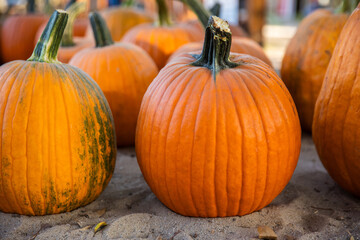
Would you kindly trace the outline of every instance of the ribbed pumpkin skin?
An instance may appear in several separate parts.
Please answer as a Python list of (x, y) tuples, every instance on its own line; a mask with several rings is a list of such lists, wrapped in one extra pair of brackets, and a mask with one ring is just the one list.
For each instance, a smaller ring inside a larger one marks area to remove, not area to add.
[(347, 14), (334, 14), (327, 10), (318, 10), (306, 17), (299, 26), (297, 32), (290, 42), (286, 50), (282, 63), (281, 74), (282, 78), (289, 90), (296, 104), (303, 130), (307, 131), (311, 131), (313, 117), (316, 100), (320, 91), (325, 74), (338, 38), (347, 19)]
[(350, 17), (344, 27), (340, 35), (327, 71), (315, 108), (313, 127), (313, 139), (320, 158), (323, 164), (331, 176), (340, 186), (354, 194), (360, 197), (360, 138), (360, 100), (359, 96), (360, 80), (360, 11), (360, 4)]
[(72, 210), (89, 203), (96, 199), (106, 186), (111, 178), (114, 169), (116, 154), (116, 147), (112, 116), (106, 100), (99, 87), (82, 70), (63, 64), (55, 64), (26, 61), (15, 61), (1, 66), (0, 87), (0, 158), (0, 210), (4, 212), (35, 215), (53, 214)]
[[(152, 24), (142, 24), (135, 27), (126, 33), (122, 39), (122, 41), (132, 43), (137, 45), (144, 49), (152, 58), (155, 62), (159, 69), (165, 66), (168, 59), (178, 48), (187, 43), (195, 41), (195, 39), (190, 34), (194, 31), (181, 26), (177, 27), (175, 26), (167, 27), (165, 26), (161, 27), (157, 27)], [(202, 39), (201, 38), (196, 40), (198, 41)], [(203, 36), (202, 32), (200, 36)]]
[(15, 60), (25, 60), (30, 57), (33, 49), (33, 39), (34, 39), (38, 29), (47, 19), (47, 17), (40, 15), (20, 15), (18, 16), (11, 16), (6, 19), (2, 26), (1, 31), (1, 46), (2, 58), (3, 62), (7, 62)]
[[(100, 12), (102, 17), (104, 18), (114, 41), (120, 41), (126, 32), (132, 28), (140, 24), (152, 22), (154, 20), (152, 16), (144, 12), (132, 8), (118, 7), (111, 7)], [(92, 30), (90, 25), (87, 30), (87, 34), (86, 34), (89, 38), (93, 38)]]
[(70, 59), (78, 52), (86, 48), (88, 48), (94, 46), (94, 42), (88, 39), (84, 38), (74, 38), (74, 41), (75, 45), (73, 46), (62, 46), (59, 48), (58, 55), (58, 60), (63, 63), (69, 63)]
[(188, 65), (196, 59), (189, 56), (180, 57), (170, 63), (162, 70), (149, 87), (144, 97), (139, 115), (136, 136), (136, 150), (138, 162), (146, 181), (159, 200), (172, 210), (183, 215), (201, 217), (221, 217), (247, 214), (262, 208), (270, 203), (283, 189), (290, 179), (296, 166), (300, 150), (301, 138), (300, 125), (295, 106), (285, 86), (272, 68), (255, 58), (245, 55), (234, 54), (230, 60), (234, 62), (243, 62), (243, 64), (235, 68), (221, 70), (217, 75), (215, 83), (210, 69)]
[[(263, 61), (269, 65), (272, 66), (271, 62), (259, 44), (255, 42), (255, 41), (248, 38), (242, 37), (235, 37), (232, 39), (231, 52), (245, 54), (256, 57)], [(193, 43), (189, 43), (181, 47), (176, 51), (172, 54), (168, 61), (169, 62), (173, 59), (181, 55), (192, 52), (201, 52), (203, 45), (204, 44), (200, 42), (197, 42)]]
[(117, 140), (118, 146), (125, 146), (134, 145), (135, 139), (135, 132), (137, 119), (143, 95), (150, 84), (158, 73), (158, 69), (153, 61), (145, 51), (135, 45), (127, 43), (120, 43), (100, 48), (92, 48), (86, 49), (78, 53), (71, 59), (70, 64), (78, 67), (86, 72), (97, 82), (104, 93), (108, 101), (114, 117)]

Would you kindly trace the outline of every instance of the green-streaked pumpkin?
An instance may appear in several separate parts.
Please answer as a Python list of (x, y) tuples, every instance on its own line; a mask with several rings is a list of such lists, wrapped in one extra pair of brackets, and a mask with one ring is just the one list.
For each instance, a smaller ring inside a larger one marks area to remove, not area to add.
[(57, 53), (68, 16), (66, 12), (59, 10), (54, 12), (31, 57), (26, 61), (13, 61), (0, 67), (0, 173), (0, 210), (4, 212), (32, 215), (44, 215), (70, 211), (91, 202), (97, 198), (107, 185), (113, 173), (116, 155), (116, 144), (114, 126), (112, 115), (106, 99), (99, 87), (88, 75), (78, 68), (58, 62), (56, 58)]

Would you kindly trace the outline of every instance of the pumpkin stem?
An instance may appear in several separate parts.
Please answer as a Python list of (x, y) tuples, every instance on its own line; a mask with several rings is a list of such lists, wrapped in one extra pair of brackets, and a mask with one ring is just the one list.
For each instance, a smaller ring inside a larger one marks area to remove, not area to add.
[(69, 0), (64, 9), (66, 10), (78, 0)]
[(104, 20), (100, 15), (98, 12), (91, 12), (89, 15), (91, 25), (96, 43), (96, 47), (102, 47), (114, 44), (111, 34)]
[(217, 2), (209, 9), (209, 10), (212, 16), (213, 15), (218, 16), (219, 18), (221, 9), (221, 4)]
[(75, 2), (66, 9), (69, 15), (68, 20), (68, 22), (65, 29), (62, 40), (61, 45), (62, 46), (68, 47), (69, 46), (73, 46), (76, 44), (73, 42), (73, 38), (74, 24), (75, 20), (78, 15), (86, 11), (86, 3), (84, 2)]
[(356, 7), (359, 4), (360, 0), (343, 0), (339, 5), (339, 7), (334, 11), (337, 13), (348, 13), (348, 14), (352, 12)]
[(35, 11), (35, 0), (28, 0), (27, 4), (26, 8), (27, 6), (27, 12), (30, 13), (34, 13)]
[(166, 0), (156, 0), (158, 11), (158, 15), (159, 25), (162, 26), (170, 26), (172, 24), (169, 13), (167, 5), (165, 1)]
[(193, 55), (197, 60), (190, 65), (196, 66), (205, 67), (211, 70), (213, 75), (215, 81), (217, 73), (223, 69), (230, 68), (234, 68), (240, 65), (229, 60), (231, 44), (232, 35), (230, 30), (229, 25), (226, 21), (220, 18), (212, 15), (209, 19), (207, 27), (205, 31), (205, 36), (203, 48), (201, 55)]
[(133, 0), (126, 0), (120, 4), (122, 5), (120, 6), (125, 7), (131, 7), (135, 5), (135, 1)]
[(61, 10), (55, 10), (47, 24), (31, 56), (27, 61), (32, 61), (52, 63), (58, 63), (57, 54), (63, 34), (68, 18), (68, 12)]
[(209, 11), (202, 5), (202, 3), (197, 0), (181, 0), (184, 4), (190, 8), (197, 16), (199, 20), (202, 24), (205, 29), (206, 29), (208, 25), (208, 21), (211, 15)]

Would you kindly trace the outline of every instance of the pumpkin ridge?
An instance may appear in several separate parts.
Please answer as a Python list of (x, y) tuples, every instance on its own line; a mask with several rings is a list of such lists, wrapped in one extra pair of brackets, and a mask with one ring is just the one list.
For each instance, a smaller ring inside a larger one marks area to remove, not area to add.
[[(194, 200), (194, 195), (192, 187), (192, 183), (191, 185), (193, 179), (192, 174), (193, 159), (194, 159), (193, 155), (195, 142), (195, 129), (197, 128), (199, 116), (199, 107), (201, 102), (204, 95), (205, 87), (207, 85), (206, 80), (201, 90), (199, 101), (198, 101), (199, 103), (195, 112), (197, 112), (195, 119), (193, 137), (191, 150), (190, 161), (190, 185), (190, 190), (192, 203), (194, 207), (196, 215), (199, 215), (199, 210), (198, 212), (199, 205), (198, 207)], [(204, 200), (204, 195), (203, 198)]]
[[(279, 111), (279, 115), (280, 114), (283, 121), (284, 121), (287, 128), (288, 129), (287, 134), (289, 131), (290, 133), (289, 128), (290, 130), (289, 121), (286, 120), (288, 116), (284, 115), (285, 110), (284, 105), (280, 103), (277, 97), (274, 93), (274, 91), (270, 91), (270, 89), (267, 83), (260, 78), (258, 79), (262, 80), (259, 82), (264, 85), (269, 91), (272, 97), (274, 104), (277, 105), (277, 109), (281, 110)], [(292, 152), (290, 148), (288, 148), (287, 154), (288, 158), (292, 155), (291, 152)], [(287, 142), (291, 142), (291, 138), (289, 134), (288, 134), (287, 135)], [(273, 194), (275, 190), (276, 192), (276, 186), (278, 186), (279, 185), (275, 185), (272, 192)], [(287, 169), (291, 167), (287, 163), (287, 167), (283, 169)], [(276, 180), (275, 180), (278, 184), (278, 175), (276, 175)], [(279, 163), (276, 172), (278, 172), (279, 166), (280, 168)], [(275, 118), (273, 117), (273, 123)], [(272, 116), (273, 116), (273, 112), (272, 113), (271, 117)], [(289, 172), (291, 171), (287, 171), (285, 172)], [(290, 170), (293, 171), (293, 169)], [(282, 89), (281, 87), (280, 89)]]
[[(37, 210), (35, 210), (33, 201), (31, 197), (30, 196), (29, 182), (28, 179), (29, 179), (28, 175), (28, 171), (29, 159), (27, 155), (28, 151), (28, 146), (27, 141), (28, 143), (27, 134), (25, 134), (25, 150), (26, 156), (25, 154), (26, 162), (26, 190), (28, 199), (29, 199), (31, 214), (34, 215)], [(34, 66), (29, 66), (31, 67), (35, 67), (35, 71), (32, 88), (31, 94), (29, 94), (30, 98), (30, 100), (28, 112), (26, 115), (27, 117), (27, 121), (25, 129), (24, 133), (25, 132), (27, 133), (29, 122), (29, 114), (31, 110), (32, 106), (32, 102), (35, 89), (35, 85), (37, 81), (37, 74), (38, 76), (37, 67), (35, 63)], [(26, 78), (29, 74), (31, 72), (27, 72), (24, 77), (21, 81), (24, 83)], [(20, 101), (21, 95), (20, 97), (21, 91), (19, 95), (19, 99)], [(23, 91), (23, 89), (21, 85), (20, 89)], [(16, 105), (15, 112), (16, 112), (17, 107)], [(28, 65), (32, 65), (34, 64), (30, 64)], [(16, 103), (19, 104), (19, 103), (20, 102)]]
[[(170, 123), (167, 127), (169, 131), (174, 116), (177, 109), (181, 108), (180, 112), (182, 116), (181, 120), (178, 124), (180, 127), (177, 138), (177, 143), (176, 153), (180, 152), (179, 147), (181, 145), (182, 133), (181, 128), (182, 130), (186, 109), (187, 105), (185, 103), (181, 105), (180, 103), (184, 102), (188, 102), (191, 95), (193, 94), (194, 88), (191, 89), (192, 84), (200, 84), (196, 80), (197, 75), (193, 75), (190, 69), (187, 69), (179, 74), (175, 79), (174, 77), (174, 82), (178, 82), (177, 86), (181, 85), (183, 88), (180, 93), (176, 94), (176, 101), (174, 100), (176, 103), (172, 110), (171, 109), (171, 114), (168, 121)], [(177, 186), (178, 200), (180, 200), (183, 210), (180, 212), (188, 212), (188, 210), (182, 203), (182, 197), (181, 197), (184, 193), (179, 192), (180, 189)], [(191, 196), (193, 207), (191, 211), (195, 210), (197, 213), (195, 201), (193, 201), (193, 197)], [(186, 79), (184, 76), (188, 77), (190, 75), (186, 84), (182, 84), (182, 79)], [(191, 167), (192, 157), (190, 154), (190, 165), (189, 170), (191, 176)], [(176, 173), (176, 183), (178, 186), (178, 180), (179, 178)], [(190, 184), (189, 192), (192, 196), (191, 186)], [(178, 87), (176, 87), (174, 87), (175, 94)], [(178, 168), (176, 165), (177, 161), (175, 163), (176, 168)], [(166, 145), (168, 141), (166, 138)], [(191, 179), (190, 182), (191, 183)]]
[[(19, 65), (14, 71), (15, 73), (16, 69), (18, 71), (16, 75), (16, 76), (13, 77), (13, 81), (7, 95), (6, 99), (6, 103), (4, 109), (2, 123), (2, 125), (4, 125), (5, 113), (8, 107), (8, 100), (11, 95), (12, 95), (13, 88), (17, 80), (16, 80), (19, 75), (21, 71), (26, 66)], [(15, 204), (21, 214), (23, 211), (19, 200), (18, 199), (17, 195), (15, 194), (14, 187), (12, 183), (13, 174), (12, 169), (11, 171), (11, 175), (10, 180), (11, 184), (8, 186), (10, 186), (10, 190), (15, 199)], [(10, 151), (10, 158), (12, 159), (11, 164), (12, 165), (13, 165), (13, 161), (12, 156)], [(3, 148), (3, 142), (1, 145), (1, 152), (3, 152), (2, 146)], [(4, 174), (2, 169), (2, 179), (4, 179)], [(2, 136), (4, 132), (5, 131), (2, 131)], [(7, 198), (5, 194), (6, 200)], [(8, 81), (8, 77), (7, 80), (5, 81)], [(11, 141), (10, 144), (11, 146)], [(4, 185), (4, 180), (3, 183)], [(12, 205), (11, 203), (10, 206)]]
[[(229, 95), (231, 98), (233, 106), (233, 108), (235, 111), (239, 129), (241, 132), (242, 135), (243, 133), (242, 124), (241, 124), (239, 112), (238, 112), (236, 104), (234, 97), (234, 93), (233, 93), (229, 83), (227, 79), (224, 77), (223, 79), (228, 87), (229, 91)], [(240, 196), (239, 197), (239, 199), (237, 199), (236, 202), (236, 209), (233, 211), (237, 213), (239, 212), (239, 208), (240, 202), (239, 200), (242, 197)], [(228, 174), (229, 167), (227, 167), (227, 182), (228, 184), (229, 176), (229, 172)], [(242, 188), (240, 185), (240, 190), (238, 196), (241, 195)], [(227, 209), (227, 213), (225, 214), (230, 215), (231, 213), (229, 214), (229, 209)], [(244, 174), (241, 174), (241, 181), (239, 182), (242, 182), (242, 175)], [(243, 151), (241, 147), (241, 152), (243, 155)], [(243, 142), (243, 136), (241, 141)], [(244, 157), (241, 157), (241, 161), (243, 158)], [(228, 201), (228, 206), (230, 205)], [(228, 148), (229, 150), (229, 147)]]
[[(70, 126), (69, 116), (68, 109), (66, 101), (64, 94), (64, 90), (63, 81), (59, 81), (60, 91), (61, 89), (62, 98), (66, 115), (67, 124), (68, 138), (69, 156), (70, 172), (70, 176), (71, 182), (70, 189), (75, 189), (74, 185), (73, 168), (73, 156), (74, 154), (72, 153), (73, 149), (71, 145), (72, 145)], [(62, 69), (55, 68), (58, 70), (57, 72), (60, 76), (61, 72), (60, 70), (64, 71), (65, 70), (67, 72), (65, 67), (62, 67), (60, 64), (60, 67), (58, 67)], [(74, 193), (75, 192), (71, 191), (71, 195), (74, 196)], [(74, 197), (72, 197), (71, 200), (74, 200)], [(70, 81), (69, 81), (67, 78), (67, 82), (72, 82)]]
[[(356, 186), (355, 186), (354, 182), (356, 182), (356, 179), (355, 181), (353, 180), (349, 170), (348, 161), (344, 161), (344, 166), (346, 170), (346, 174), (348, 175), (349, 180), (349, 184), (350, 184), (352, 189), (355, 189)], [(354, 72), (357, 74), (354, 74), (354, 79), (352, 82), (351, 90), (349, 95), (351, 96), (353, 92), (355, 83), (357, 81), (355, 81), (358, 75), (360, 75), (360, 71), (359, 64), (356, 66), (356, 70)], [(344, 115), (344, 119), (342, 125), (343, 126), (342, 129), (344, 129), (347, 121), (346, 122), (347, 117), (350, 107), (351, 102), (349, 101)], [(346, 131), (342, 131), (341, 142), (341, 146), (343, 159), (346, 159), (346, 156), (344, 148), (344, 132)]]
[[(167, 87), (165, 92), (163, 96), (167, 95), (168, 94), (173, 96), (174, 94), (178, 95), (179, 100), (182, 97), (190, 82), (190, 79), (186, 85), (180, 90), (179, 85), (170, 90), (171, 84)], [(177, 109), (178, 105), (178, 100), (175, 105), (171, 107), (171, 111), (170, 109), (171, 114), (169, 114), (169, 119), (167, 122), (167, 130), (166, 137), (167, 135), (171, 124), (171, 120), (174, 115), (175, 110)], [(169, 191), (169, 188), (166, 184), (167, 191), (166, 191), (168, 195), (172, 205), (174, 206), (174, 201), (175, 201), (180, 198), (181, 193), (179, 193), (179, 189), (176, 187), (177, 193), (177, 197), (175, 194), (173, 197), (176, 200), (172, 199), (172, 194), (171, 195)], [(164, 114), (165, 113), (167, 109), (165, 108), (161, 110), (160, 117), (162, 121)], [(178, 178), (176, 172), (175, 174), (175, 182), (177, 186), (178, 183)], [(158, 181), (155, 180), (157, 184), (156, 185), (156, 189), (160, 189), (159, 186), (159, 181), (157, 180)], [(166, 165), (166, 151), (163, 156), (165, 165)], [(181, 201), (180, 200), (180, 205), (184, 208), (179, 211), (183, 211), (186, 209), (183, 205)], [(157, 142), (161, 141), (161, 137), (159, 133), (158, 139), (157, 137), (156, 142)], [(178, 82), (182, 80), (175, 81), (177, 80), (174, 78), (171, 83), (176, 84), (173, 82)], [(163, 140), (165, 141), (165, 147), (167, 142), (167, 138)], [(158, 163), (156, 170), (158, 173), (158, 169), (159, 165)], [(159, 150), (157, 149), (153, 151), (157, 152)], [(179, 94), (176, 94), (178, 90)], [(152, 177), (152, 179), (157, 179), (153, 177)], [(182, 74), (180, 72), (179, 76)], [(166, 178), (166, 174), (165, 172), (165, 176)], [(162, 98), (160, 101), (161, 102)], [(151, 150), (150, 153), (151, 155)]]
[[(261, 125), (263, 129), (265, 129), (264, 128), (262, 116), (259, 110), (258, 105), (254, 97), (252, 92), (251, 92), (247, 82), (244, 80), (248, 78), (242, 74), (238, 72), (237, 71), (237, 75), (241, 81), (234, 81), (234, 85), (237, 86), (237, 89), (241, 89), (242, 91), (246, 92), (248, 97), (250, 101), (246, 103), (247, 107), (247, 108), (251, 108), (251, 105), (254, 105), (256, 110), (256, 115), (258, 116), (255, 116), (253, 111), (251, 111), (251, 118), (253, 122), (257, 119), (261, 122)], [(240, 122), (241, 129), (242, 133), (241, 135), (242, 139), (242, 145), (241, 143), (242, 149), (241, 148), (242, 154), (242, 166), (244, 166), (244, 161), (248, 161), (245, 157), (245, 155), (248, 150), (245, 150), (245, 143), (243, 134), (245, 131), (246, 126), (244, 126), (244, 117), (242, 114), (238, 114), (239, 118), (239, 120), (242, 119)], [(256, 196), (253, 196), (253, 197), (250, 209), (249, 208), (245, 209), (239, 208), (238, 214), (244, 214), (248, 213), (254, 203), (255, 197)], [(242, 202), (244, 201), (244, 187), (242, 187), (241, 191), (240, 200), (241, 198), (239, 206), (243, 206)], [(246, 175), (242, 169), (242, 184), (243, 183), (250, 180), (246, 180)], [(237, 113), (239, 112), (237, 104), (235, 104), (235, 101), (234, 96), (233, 98)], [(256, 144), (258, 141), (258, 135), (256, 131), (254, 131), (256, 136)], [(258, 154), (256, 157), (256, 165), (258, 169)], [(254, 195), (256, 194), (256, 188), (254, 191)], [(266, 182), (268, 177), (266, 174)], [(255, 80), (251, 79), (250, 79), (251, 82)], [(264, 130), (264, 134), (265, 134), (265, 130)], [(268, 165), (267, 163), (267, 167), (268, 169)], [(257, 146), (256, 149), (258, 148)], [(268, 159), (268, 154), (267, 157)], [(244, 169), (243, 167), (241, 168)]]
[[(257, 100), (255, 100), (254, 95), (251, 91), (258, 91), (262, 93), (260, 96), (267, 96), (264, 92), (258, 85), (259, 83), (266, 87), (266, 90), (271, 94), (274, 105), (278, 105), (279, 108), (279, 105), (276, 96), (274, 96), (272, 92), (268, 86), (264, 83), (260, 77), (252, 73), (252, 70), (247, 73), (257, 79), (257, 81), (252, 81), (254, 80), (249, 77), (243, 79), (248, 79), (248, 82), (244, 80), (244, 83), (250, 94), (256, 107), (258, 116), (259, 116), (263, 130), (264, 138), (266, 139), (267, 147), (267, 151), (271, 150), (270, 149), (268, 141), (269, 137), (268, 133), (265, 130), (264, 122), (269, 122), (269, 119), (265, 118), (264, 115), (267, 114), (259, 110), (259, 104)], [(266, 175), (265, 185), (261, 200), (257, 204), (255, 208), (254, 203), (253, 201), (250, 211), (253, 211), (257, 209), (265, 203), (263, 202), (267, 203), (267, 200), (264, 193), (268, 191), (266, 191), (267, 184), (266, 184), (269, 180), (268, 175)], [(274, 119), (273, 115), (271, 113), (270, 108), (267, 101), (263, 101), (264, 103), (262, 107), (266, 106), (270, 115), (271, 119), (271, 122), (275, 122)], [(267, 164), (266, 171), (266, 173), (271, 172), (269, 168), (270, 164)], [(274, 185), (271, 191), (270, 189), (270, 194), (268, 195), (273, 195), (275, 187)], [(254, 85), (252, 90), (250, 90), (249, 83)], [(269, 154), (266, 154), (267, 161), (269, 158)], [(272, 124), (275, 129), (277, 129), (276, 125)], [(278, 112), (282, 115), (283, 110)], [(277, 174), (276, 177), (275, 181), (277, 184)], [(279, 164), (277, 165), (278, 167), (276, 168), (279, 168)], [(255, 189), (255, 193), (256, 195), (256, 191)], [(255, 196), (254, 199), (255, 201)]]

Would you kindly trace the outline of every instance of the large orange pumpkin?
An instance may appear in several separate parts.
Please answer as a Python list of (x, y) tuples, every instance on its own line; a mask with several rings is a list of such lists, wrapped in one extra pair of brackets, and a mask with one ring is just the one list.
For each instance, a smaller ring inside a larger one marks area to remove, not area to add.
[[(126, 7), (120, 6), (122, 7), (111, 7), (100, 12), (102, 17), (104, 18), (114, 41), (120, 41), (126, 32), (132, 28), (140, 24), (153, 22), (154, 18), (149, 14), (137, 9), (130, 7)], [(92, 32), (91, 26), (89, 26), (86, 35), (88, 38), (92, 38), (93, 33)]]
[(116, 156), (116, 146), (114, 125), (110, 109), (105, 97), (98, 86), (88, 75), (78, 68), (58, 62), (56, 56), (67, 19), (67, 13), (60, 10), (53, 14), (31, 57), (26, 61), (13, 61), (0, 67), (0, 146), (0, 173), (0, 210), (4, 212), (33, 215), (53, 214), (72, 210), (89, 203), (96, 199), (106, 186), (113, 173)]
[(195, 57), (187, 55), (175, 59), (163, 68), (148, 89), (143, 99), (139, 115), (136, 136), (136, 152), (139, 165), (146, 181), (159, 200), (172, 210), (183, 215), (201, 217), (220, 217), (247, 214), (265, 207), (281, 192), (289, 181), (296, 166), (300, 150), (301, 138), (301, 129), (295, 106), (287, 89), (273, 69), (259, 59), (240, 54), (230, 54), (231, 34), (227, 23), (216, 17), (211, 17), (205, 36), (203, 52)]
[(314, 12), (304, 19), (299, 26), (297, 32), (291, 40), (287, 48), (283, 59), (281, 71), (281, 76), (289, 90), (296, 104), (303, 130), (307, 131), (311, 131), (313, 117), (316, 100), (320, 91), (323, 80), (335, 46), (338, 38), (345, 23), (347, 18), (347, 14), (334, 14), (328, 10), (321, 9)]
[[(266, 63), (271, 66), (272, 64), (269, 58), (268, 58), (263, 50), (259, 44), (253, 40), (248, 38), (242, 37), (233, 37), (232, 40), (231, 48), (231, 52), (236, 53), (248, 54), (248, 55), (256, 57), (260, 59)], [(200, 42), (195, 42), (193, 43), (189, 43), (181, 47), (176, 51), (172, 54), (168, 61), (169, 62), (173, 59), (180, 56), (180, 55), (187, 54), (192, 52), (196, 52), (201, 51), (202, 47), (202, 43)]]
[(78, 53), (71, 59), (70, 64), (79, 67), (87, 73), (97, 82), (104, 93), (108, 101), (114, 117), (117, 140), (118, 146), (123, 146), (134, 145), (136, 124), (142, 98), (151, 81), (156, 77), (158, 70), (155, 64), (149, 55), (141, 48), (129, 43), (120, 43), (114, 44), (106, 24), (97, 12), (90, 15), (91, 24), (93, 28), (96, 41), (96, 47), (83, 50)]
[(196, 31), (192, 28), (188, 26), (178, 25), (172, 25), (165, 0), (157, 0), (159, 15), (159, 25), (149, 24), (142, 24), (133, 28), (126, 33), (122, 39), (125, 42), (133, 43), (144, 49), (153, 59), (159, 68), (160, 70), (166, 63), (171, 54), (184, 44), (195, 41), (200, 41), (203, 37), (202, 32)]
[(360, 196), (360, 142), (359, 140), (360, 132), (360, 40), (360, 4), (349, 18), (340, 35), (330, 61), (320, 93), (317, 100), (315, 110), (313, 122), (313, 139), (320, 158), (323, 164), (331, 176), (340, 186), (358, 196)]
[(1, 46), (2, 58), (3, 62), (7, 62), (15, 60), (25, 60), (30, 57), (32, 52), (33, 46), (33, 40), (36, 34), (39, 27), (46, 21), (47, 17), (40, 15), (31, 14), (27, 15), (10, 16), (6, 19), (3, 24), (1, 30)]

